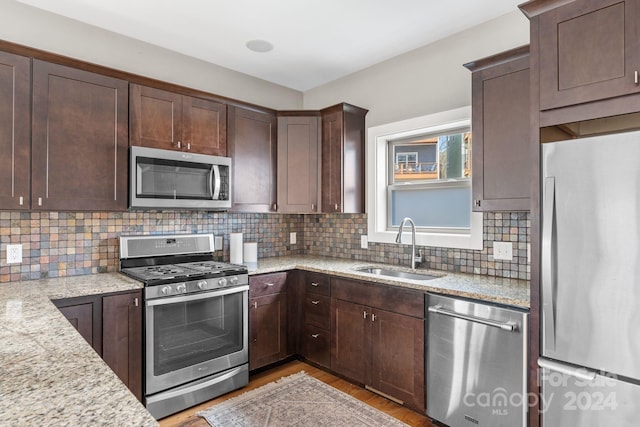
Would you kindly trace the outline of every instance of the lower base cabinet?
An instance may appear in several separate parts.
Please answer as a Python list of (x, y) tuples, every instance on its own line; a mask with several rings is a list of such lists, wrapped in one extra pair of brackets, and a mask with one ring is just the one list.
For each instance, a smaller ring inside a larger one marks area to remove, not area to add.
[(367, 386), (420, 412), (425, 411), (424, 336), (424, 297), (422, 292), (401, 289), (350, 280), (336, 279), (336, 287), (332, 278), (332, 318), (331, 369), (344, 376)]
[(142, 400), (142, 292), (138, 290), (131, 292), (54, 300), (54, 304), (118, 376), (138, 399)]

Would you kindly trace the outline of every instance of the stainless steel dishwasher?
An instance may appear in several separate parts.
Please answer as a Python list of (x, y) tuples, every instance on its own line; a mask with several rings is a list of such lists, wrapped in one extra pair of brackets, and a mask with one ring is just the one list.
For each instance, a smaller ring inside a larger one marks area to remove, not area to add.
[(489, 427), (511, 427), (527, 425), (527, 389), (526, 372), (528, 315), (525, 311), (432, 294), (427, 294), (427, 330), (426, 347), (427, 415), (433, 419), (452, 427), (484, 426)]

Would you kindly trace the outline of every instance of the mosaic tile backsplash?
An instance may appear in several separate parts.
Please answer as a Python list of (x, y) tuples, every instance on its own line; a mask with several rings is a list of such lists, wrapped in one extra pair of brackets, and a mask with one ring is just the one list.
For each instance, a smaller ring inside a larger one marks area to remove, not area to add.
[[(360, 236), (367, 233), (367, 214), (290, 215), (282, 214), (221, 213), (182, 211), (168, 212), (147, 211), (133, 212), (21, 212), (0, 211), (0, 282), (4, 282), (118, 271), (118, 236), (123, 235), (196, 233), (210, 232), (224, 236), (224, 249), (215, 253), (218, 260), (229, 261), (229, 233), (242, 231), (245, 242), (258, 242), (259, 258), (275, 256), (310, 254), (408, 266), (410, 259), (410, 245), (369, 243), (369, 249), (360, 249)], [(529, 279), (529, 264), (527, 260), (527, 245), (529, 241), (530, 219), (528, 213), (484, 213), (484, 232), (485, 250), (479, 251), (422, 247), (425, 257), (423, 267), (441, 270), (471, 273), (493, 276)], [(493, 261), (491, 245), (492, 241), (509, 241), (513, 243), (513, 262)], [(23, 263), (6, 265), (6, 244), (21, 243), (23, 248)], [(290, 232), (296, 232), (297, 244), (289, 245)]]

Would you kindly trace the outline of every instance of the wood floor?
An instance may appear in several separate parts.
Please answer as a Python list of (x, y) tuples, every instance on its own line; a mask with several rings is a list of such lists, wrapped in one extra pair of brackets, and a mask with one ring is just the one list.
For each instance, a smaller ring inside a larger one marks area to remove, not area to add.
[(160, 420), (160, 427), (208, 427), (209, 425), (204, 419), (193, 415), (197, 412), (228, 399), (281, 378), (304, 370), (309, 375), (348, 394), (373, 407), (394, 417), (411, 426), (420, 427), (436, 427), (426, 416), (411, 410), (326, 372), (300, 361), (293, 361), (286, 364), (255, 375), (251, 377), (248, 386), (166, 418)]

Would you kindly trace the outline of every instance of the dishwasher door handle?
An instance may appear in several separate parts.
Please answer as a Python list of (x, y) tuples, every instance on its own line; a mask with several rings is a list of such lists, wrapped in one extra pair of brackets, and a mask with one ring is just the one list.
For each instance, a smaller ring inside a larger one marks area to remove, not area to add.
[(500, 322), (494, 321), (488, 319), (467, 315), (444, 309), (441, 306), (437, 305), (428, 307), (428, 311), (432, 313), (439, 314), (451, 317), (469, 321), (489, 326), (498, 328), (502, 330), (513, 332), (517, 330), (516, 325), (511, 323)]

